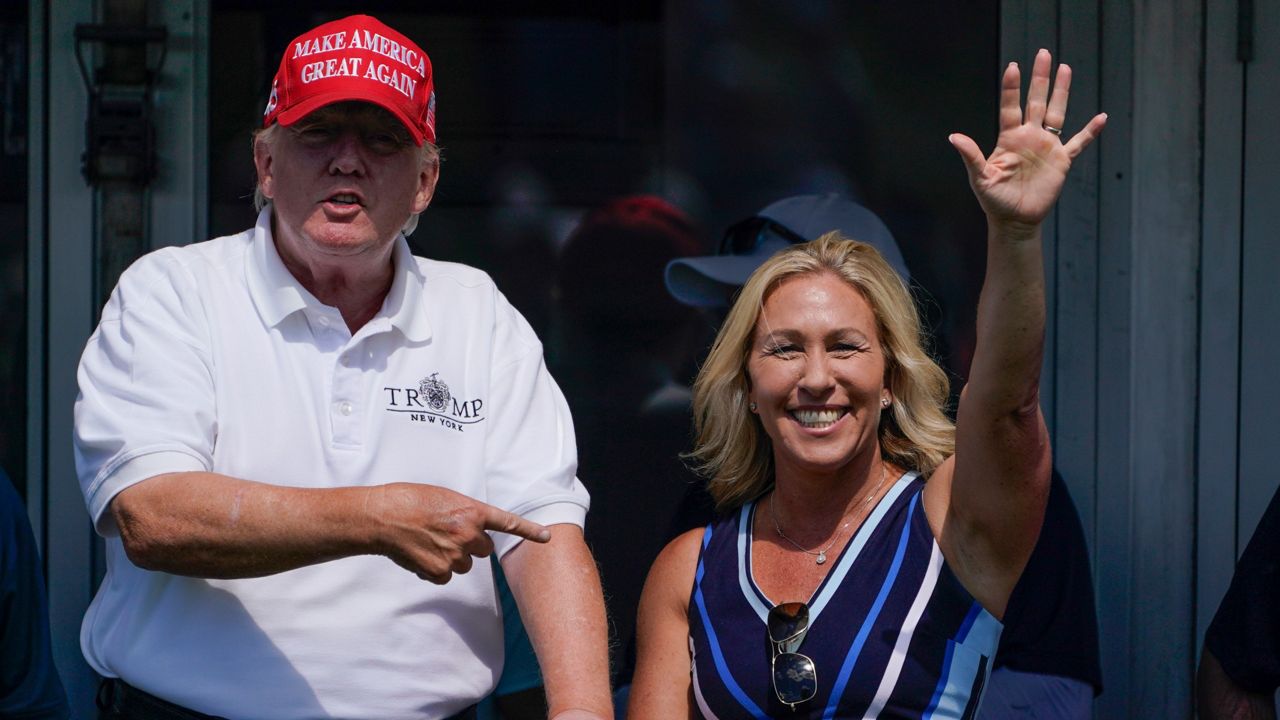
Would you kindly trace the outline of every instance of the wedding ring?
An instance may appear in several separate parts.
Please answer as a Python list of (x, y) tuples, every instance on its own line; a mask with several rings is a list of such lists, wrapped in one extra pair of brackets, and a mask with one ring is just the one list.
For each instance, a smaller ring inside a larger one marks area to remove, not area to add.
[(1046, 124), (1042, 124), (1043, 129), (1055, 135), (1056, 136), (1060, 136), (1063, 129), (1050, 126)]

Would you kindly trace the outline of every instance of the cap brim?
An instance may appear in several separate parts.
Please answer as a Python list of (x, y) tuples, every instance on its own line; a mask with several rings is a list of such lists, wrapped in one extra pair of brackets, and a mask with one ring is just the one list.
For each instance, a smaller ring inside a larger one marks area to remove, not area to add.
[(425, 140), (434, 142), (434, 138), (429, 138), (417, 129), (413, 120), (396, 104), (378, 98), (354, 97), (348, 92), (334, 92), (317, 94), (302, 101), (290, 108), (277, 114), (276, 121), (283, 126), (291, 125), (323, 107), (340, 102), (364, 102), (379, 106), (394, 115), (406, 128), (413, 138), (416, 145), (421, 146)]
[(733, 293), (737, 291), (767, 256), (748, 255), (744, 256), (710, 256), (675, 259), (669, 262), (664, 273), (666, 286), (671, 295), (684, 304), (697, 307), (726, 307), (731, 304)]

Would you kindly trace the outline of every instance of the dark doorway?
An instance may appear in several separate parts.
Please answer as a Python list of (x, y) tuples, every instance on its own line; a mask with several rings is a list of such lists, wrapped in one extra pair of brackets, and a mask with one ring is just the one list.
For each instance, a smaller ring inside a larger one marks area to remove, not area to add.
[(5, 229), (0, 235), (0, 408), (0, 467), (6, 471), (24, 499), (28, 485), (26, 455), (27, 424), (28, 298), (27, 174), (28, 150), (28, 32), (27, 3), (0, 3), (0, 228)]

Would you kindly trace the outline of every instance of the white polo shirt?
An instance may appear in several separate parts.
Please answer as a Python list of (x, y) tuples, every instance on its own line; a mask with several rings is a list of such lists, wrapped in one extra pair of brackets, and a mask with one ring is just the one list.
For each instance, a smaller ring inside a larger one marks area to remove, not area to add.
[[(256, 579), (210, 580), (143, 571), (127, 559), (107, 505), (124, 488), (160, 473), (204, 470), (289, 487), (342, 487), (409, 481), (446, 487), (544, 524), (583, 523), (589, 496), (575, 477), (576, 451), (568, 405), (543, 365), (540, 341), (484, 273), (470, 267), (413, 257), (403, 236), (395, 241), (395, 280), (379, 314), (352, 337), (337, 309), (320, 304), (286, 269), (271, 238), (269, 207), (250, 231), (189, 246), (163, 249), (141, 259), (122, 276), (82, 357), (75, 417), (77, 474), (96, 528), (106, 538), (107, 574), (82, 623), (81, 648), (93, 669), (191, 709), (232, 718), (431, 718), (448, 716), (490, 692), (502, 668), (502, 627), (489, 562), (440, 586), (424, 582), (383, 556), (352, 557)], [(499, 554), (510, 550), (520, 538), (493, 533)]]

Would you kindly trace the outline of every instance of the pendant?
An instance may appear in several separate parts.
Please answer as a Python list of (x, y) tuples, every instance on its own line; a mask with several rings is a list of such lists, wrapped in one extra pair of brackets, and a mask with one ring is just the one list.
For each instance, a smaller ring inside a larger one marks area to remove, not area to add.
[(827, 559), (825, 551), (820, 551), (816, 558), (816, 564), (820, 565), (825, 563)]

